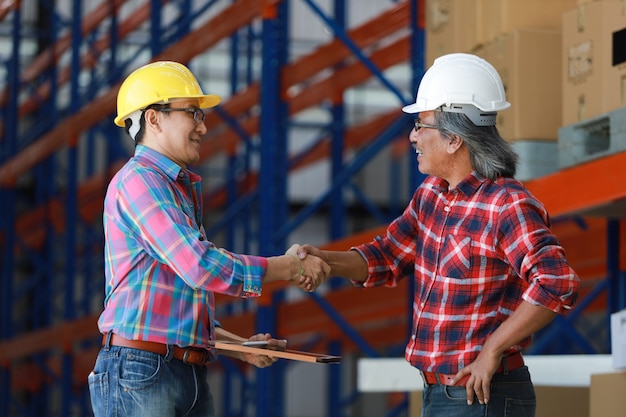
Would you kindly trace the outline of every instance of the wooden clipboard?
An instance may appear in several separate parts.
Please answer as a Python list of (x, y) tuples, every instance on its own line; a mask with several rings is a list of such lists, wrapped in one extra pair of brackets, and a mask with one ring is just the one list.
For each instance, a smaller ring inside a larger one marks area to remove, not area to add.
[(288, 349), (284, 351), (275, 350), (259, 347), (242, 346), (239, 342), (219, 341), (214, 341), (213, 346), (217, 349), (226, 350), (257, 354), (280, 358), (313, 363), (339, 363), (342, 357), (315, 353), (292, 350)]

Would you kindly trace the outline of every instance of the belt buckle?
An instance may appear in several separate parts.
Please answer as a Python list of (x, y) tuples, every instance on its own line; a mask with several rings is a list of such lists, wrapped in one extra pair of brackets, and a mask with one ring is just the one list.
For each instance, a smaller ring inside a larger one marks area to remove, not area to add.
[(182, 360), (184, 364), (189, 364), (193, 365), (197, 363), (191, 362), (189, 362), (190, 351), (191, 352), (196, 352), (204, 356), (204, 359), (199, 363), (203, 363), (206, 362), (208, 354), (206, 351), (202, 352), (199, 350), (187, 348), (184, 352)]
[(182, 360), (184, 364), (194, 364), (189, 362), (188, 361), (191, 349), (185, 349)]

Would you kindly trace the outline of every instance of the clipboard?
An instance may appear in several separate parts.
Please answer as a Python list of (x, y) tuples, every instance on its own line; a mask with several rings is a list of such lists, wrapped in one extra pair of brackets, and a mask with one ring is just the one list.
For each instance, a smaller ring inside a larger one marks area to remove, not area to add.
[(217, 349), (264, 355), (268, 356), (305, 362), (316, 363), (322, 363), (326, 364), (333, 363), (339, 363), (341, 359), (341, 356), (336, 356), (292, 350), (287, 349), (283, 351), (269, 349), (261, 347), (243, 346), (240, 342), (220, 341), (216, 341), (211, 344)]

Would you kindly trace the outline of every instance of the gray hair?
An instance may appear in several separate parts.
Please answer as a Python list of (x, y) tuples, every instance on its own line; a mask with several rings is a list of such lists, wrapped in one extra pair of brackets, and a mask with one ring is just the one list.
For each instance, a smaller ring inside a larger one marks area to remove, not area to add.
[(461, 137), (468, 148), (473, 169), (486, 178), (493, 180), (499, 177), (515, 177), (516, 168), (519, 158), (511, 144), (503, 139), (495, 126), (475, 126), (465, 114), (436, 111), (434, 113), (436, 123), (441, 129), (442, 138), (451, 138), (455, 135)]

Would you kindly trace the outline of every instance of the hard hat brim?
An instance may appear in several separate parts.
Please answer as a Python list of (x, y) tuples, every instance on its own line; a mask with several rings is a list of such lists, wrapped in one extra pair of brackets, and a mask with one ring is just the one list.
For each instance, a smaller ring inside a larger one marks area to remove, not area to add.
[(422, 108), (419, 104), (415, 103), (408, 105), (402, 107), (402, 111), (406, 113), (412, 114), (421, 112), (426, 111), (433, 110), (435, 109), (428, 109)]

